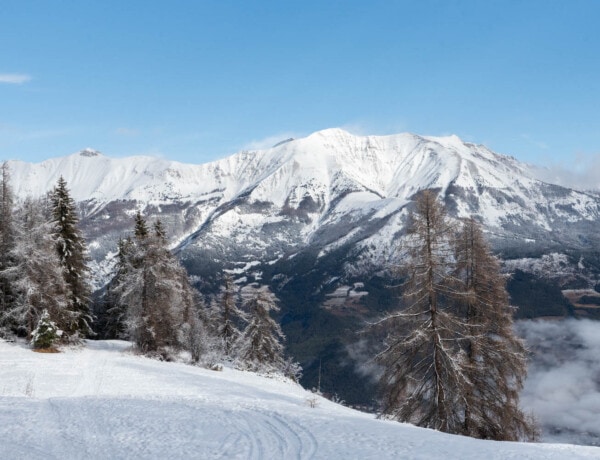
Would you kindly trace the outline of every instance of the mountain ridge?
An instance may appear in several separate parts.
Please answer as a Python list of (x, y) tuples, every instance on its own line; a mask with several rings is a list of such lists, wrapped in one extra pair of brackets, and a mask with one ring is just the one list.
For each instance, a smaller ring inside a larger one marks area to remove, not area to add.
[[(464, 142), (456, 136), (436, 137), (405, 133), (383, 136), (355, 136), (339, 128), (330, 128), (262, 150), (243, 151), (212, 162), (194, 165), (148, 156), (112, 158), (90, 148), (65, 156), (34, 164), (9, 160), (16, 197), (41, 196), (52, 188), (61, 175), (65, 178), (76, 201), (80, 202), (84, 220), (90, 220), (101, 226), (101, 219), (110, 220), (111, 208), (120, 207), (121, 219), (140, 209), (153, 216), (163, 215), (175, 246), (185, 243), (186, 248), (202, 230), (211, 228), (215, 237), (237, 240), (257, 236), (264, 228), (286, 227), (289, 231), (273, 235), (281, 241), (290, 238), (290, 246), (310, 243), (321, 238), (324, 228), (342, 220), (353, 223), (386, 219), (393, 222), (387, 233), (396, 233), (402, 226), (402, 211), (411, 201), (414, 194), (425, 188), (437, 188), (452, 214), (458, 217), (475, 216), (484, 224), (489, 233), (507, 241), (518, 235), (524, 241), (543, 239), (552, 232), (556, 222), (581, 225), (598, 220), (600, 213), (600, 194), (579, 191), (545, 183), (534, 178), (529, 168), (512, 157), (495, 153), (485, 146)], [(106, 250), (93, 254), (95, 259), (108, 254)]]

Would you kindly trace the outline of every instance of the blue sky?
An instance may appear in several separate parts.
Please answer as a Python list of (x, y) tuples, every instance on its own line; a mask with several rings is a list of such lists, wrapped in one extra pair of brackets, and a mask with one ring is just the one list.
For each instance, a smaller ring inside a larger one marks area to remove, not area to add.
[(301, 136), (330, 127), (342, 127), (359, 134), (385, 134), (408, 131), (428, 135), (453, 134), (529, 162), (541, 164), (560, 163), (571, 167), (600, 153), (600, 1), (525, 0), (301, 1), (118, 1), (0, 0), (0, 157), (36, 161), (69, 154), (89, 146), (112, 156), (155, 154), (182, 161), (198, 163), (216, 159), (248, 147), (265, 145), (290, 136)]

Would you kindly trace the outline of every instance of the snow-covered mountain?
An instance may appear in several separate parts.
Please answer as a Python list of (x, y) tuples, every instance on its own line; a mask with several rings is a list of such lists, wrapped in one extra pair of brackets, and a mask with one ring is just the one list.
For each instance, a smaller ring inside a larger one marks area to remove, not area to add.
[(511, 157), (497, 154), (482, 146), (463, 142), (455, 136), (429, 137), (406, 134), (386, 136), (355, 136), (340, 129), (328, 129), (301, 139), (287, 141), (268, 150), (245, 151), (208, 164), (191, 165), (150, 157), (110, 158), (90, 149), (65, 157), (34, 164), (10, 161), (17, 196), (41, 195), (51, 188), (62, 174), (81, 205), (94, 258), (100, 261), (114, 244), (116, 237), (127, 230), (123, 219), (139, 208), (152, 215), (160, 216), (170, 229), (174, 244), (209, 249), (220, 262), (244, 264), (266, 260), (275, 261), (307, 247), (318, 248), (321, 256), (348, 243), (367, 265), (384, 263), (393, 250), (394, 237), (402, 227), (406, 207), (417, 191), (426, 188), (439, 188), (453, 214), (460, 217), (475, 215), (485, 224), (498, 248), (509, 248), (526, 244), (529, 248), (540, 247), (581, 246), (587, 240), (598, 241), (594, 228), (600, 217), (600, 194), (563, 188), (535, 180), (527, 167)]
[[(416, 192), (426, 188), (438, 188), (451, 215), (458, 217), (473, 215), (481, 221), (494, 248), (506, 261), (506, 271), (517, 273), (507, 285), (521, 317), (558, 316), (574, 313), (600, 319), (599, 305), (582, 302), (583, 297), (596, 299), (594, 288), (600, 276), (600, 194), (566, 188), (536, 180), (529, 167), (508, 156), (495, 153), (484, 146), (464, 142), (455, 136), (435, 137), (402, 134), (387, 136), (356, 136), (339, 129), (328, 129), (300, 139), (286, 141), (266, 150), (244, 151), (210, 164), (189, 165), (152, 157), (111, 158), (90, 149), (37, 164), (11, 161), (12, 180), (17, 196), (40, 195), (51, 189), (60, 176), (64, 176), (82, 212), (82, 225), (94, 263), (93, 270), (98, 287), (110, 277), (110, 259), (116, 249), (117, 239), (132, 232), (134, 213), (139, 209), (152, 219), (158, 216), (167, 227), (174, 247), (199, 288), (207, 295), (216, 290), (222, 268), (234, 273), (239, 284), (257, 281), (270, 285), (282, 301), (281, 320), (291, 354), (304, 366), (304, 385), (315, 385), (320, 362), (327, 371), (323, 384), (327, 391), (339, 393), (350, 403), (369, 404), (374, 387), (365, 372), (353, 364), (366, 359), (357, 332), (365, 319), (394, 307), (396, 300), (387, 287), (392, 283), (386, 270), (397, 261), (396, 247)], [(567, 300), (560, 289), (569, 289), (581, 299)]]
[(132, 354), (126, 341), (89, 341), (82, 349), (69, 349), (57, 354), (34, 353), (24, 345), (6, 343), (0, 341), (0, 458), (15, 459), (110, 459), (203, 458), (250, 459), (396, 459), (401, 458), (444, 459), (591, 459), (600, 457), (600, 448), (557, 444), (541, 444), (485, 441), (447, 434), (390, 421), (377, 420), (374, 415), (360, 412), (335, 404), (288, 381), (225, 368), (221, 373), (179, 363), (165, 363)]

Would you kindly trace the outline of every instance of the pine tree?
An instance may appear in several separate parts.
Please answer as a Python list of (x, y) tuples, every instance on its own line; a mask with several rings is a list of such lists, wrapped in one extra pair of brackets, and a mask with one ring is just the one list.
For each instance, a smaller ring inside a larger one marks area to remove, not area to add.
[(478, 224), (472, 218), (464, 221), (455, 241), (457, 292), (456, 300), (467, 329), (466, 337), (463, 343), (467, 359), (467, 376), (470, 384), (465, 394), (464, 434), (477, 438), (513, 441), (535, 437), (536, 429), (533, 422), (519, 409), (519, 395), (526, 373), (525, 346), (513, 331), (512, 310), (505, 287), (505, 281), (501, 274), (499, 262), (491, 253)]
[(13, 265), (3, 270), (1, 274), (10, 284), (15, 299), (9, 308), (5, 310), (3, 316), (16, 330), (21, 335), (30, 336), (37, 324), (44, 310), (48, 311), (51, 318), (63, 330), (74, 322), (74, 313), (69, 310), (69, 289), (63, 275), (63, 270), (56, 250), (55, 227), (48, 217), (40, 200), (27, 199), (17, 214), (17, 232), (14, 245), (10, 252), (10, 257), (14, 261)]
[(88, 279), (89, 275), (87, 248), (84, 239), (78, 226), (78, 219), (74, 201), (71, 197), (65, 180), (61, 176), (51, 195), (52, 215), (58, 230), (57, 235), (56, 246), (63, 269), (65, 279), (70, 291), (69, 295), (70, 309), (74, 314), (74, 321), (65, 331), (71, 336), (86, 336), (92, 334), (91, 324), (92, 318), (90, 311), (90, 304), (91, 290)]
[(377, 324), (390, 330), (383, 350), (375, 358), (384, 368), (381, 384), (384, 395), (382, 416), (450, 433), (460, 433), (463, 428), (461, 409), (467, 382), (465, 358), (457, 339), (463, 324), (448, 306), (453, 294), (452, 287), (453, 281), (449, 268), (452, 256), (449, 245), (452, 229), (444, 210), (433, 191), (427, 190), (419, 195), (416, 201), (416, 209), (411, 216), (412, 222), (409, 230), (408, 259), (404, 297), (406, 306), (403, 311), (387, 316)]
[(246, 321), (246, 314), (238, 307), (236, 299), (237, 295), (235, 286), (231, 274), (225, 274), (224, 279), (224, 284), (220, 300), (217, 305), (216, 317), (214, 320), (216, 324), (216, 331), (217, 337), (222, 341), (224, 356), (228, 358), (233, 356), (235, 349), (236, 343), (241, 335), (241, 333), (237, 326), (242, 321)]
[(250, 320), (244, 331), (242, 341), (241, 359), (249, 369), (259, 371), (268, 372), (273, 371), (282, 372), (286, 366), (283, 354), (284, 350), (282, 342), (285, 337), (279, 325), (270, 315), (271, 311), (279, 311), (276, 297), (265, 288), (257, 291), (247, 303), (246, 310), (250, 312)]

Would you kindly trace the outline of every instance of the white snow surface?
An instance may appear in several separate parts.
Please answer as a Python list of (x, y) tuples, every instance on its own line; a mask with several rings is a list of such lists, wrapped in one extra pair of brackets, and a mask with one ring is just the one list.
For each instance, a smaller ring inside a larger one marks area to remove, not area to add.
[[(378, 420), (373, 416), (338, 405), (310, 393), (290, 381), (225, 368), (221, 373), (180, 363), (164, 363), (132, 354), (128, 343), (120, 341), (87, 341), (84, 347), (67, 349), (57, 354), (35, 353), (22, 344), (0, 342), (0, 458), (15, 459), (169, 459), (173, 458), (278, 459), (508, 459), (600, 459), (600, 448), (557, 444), (533, 444), (484, 441), (450, 435), (395, 422)], [(316, 407), (310, 407), (309, 398), (317, 397)]]

